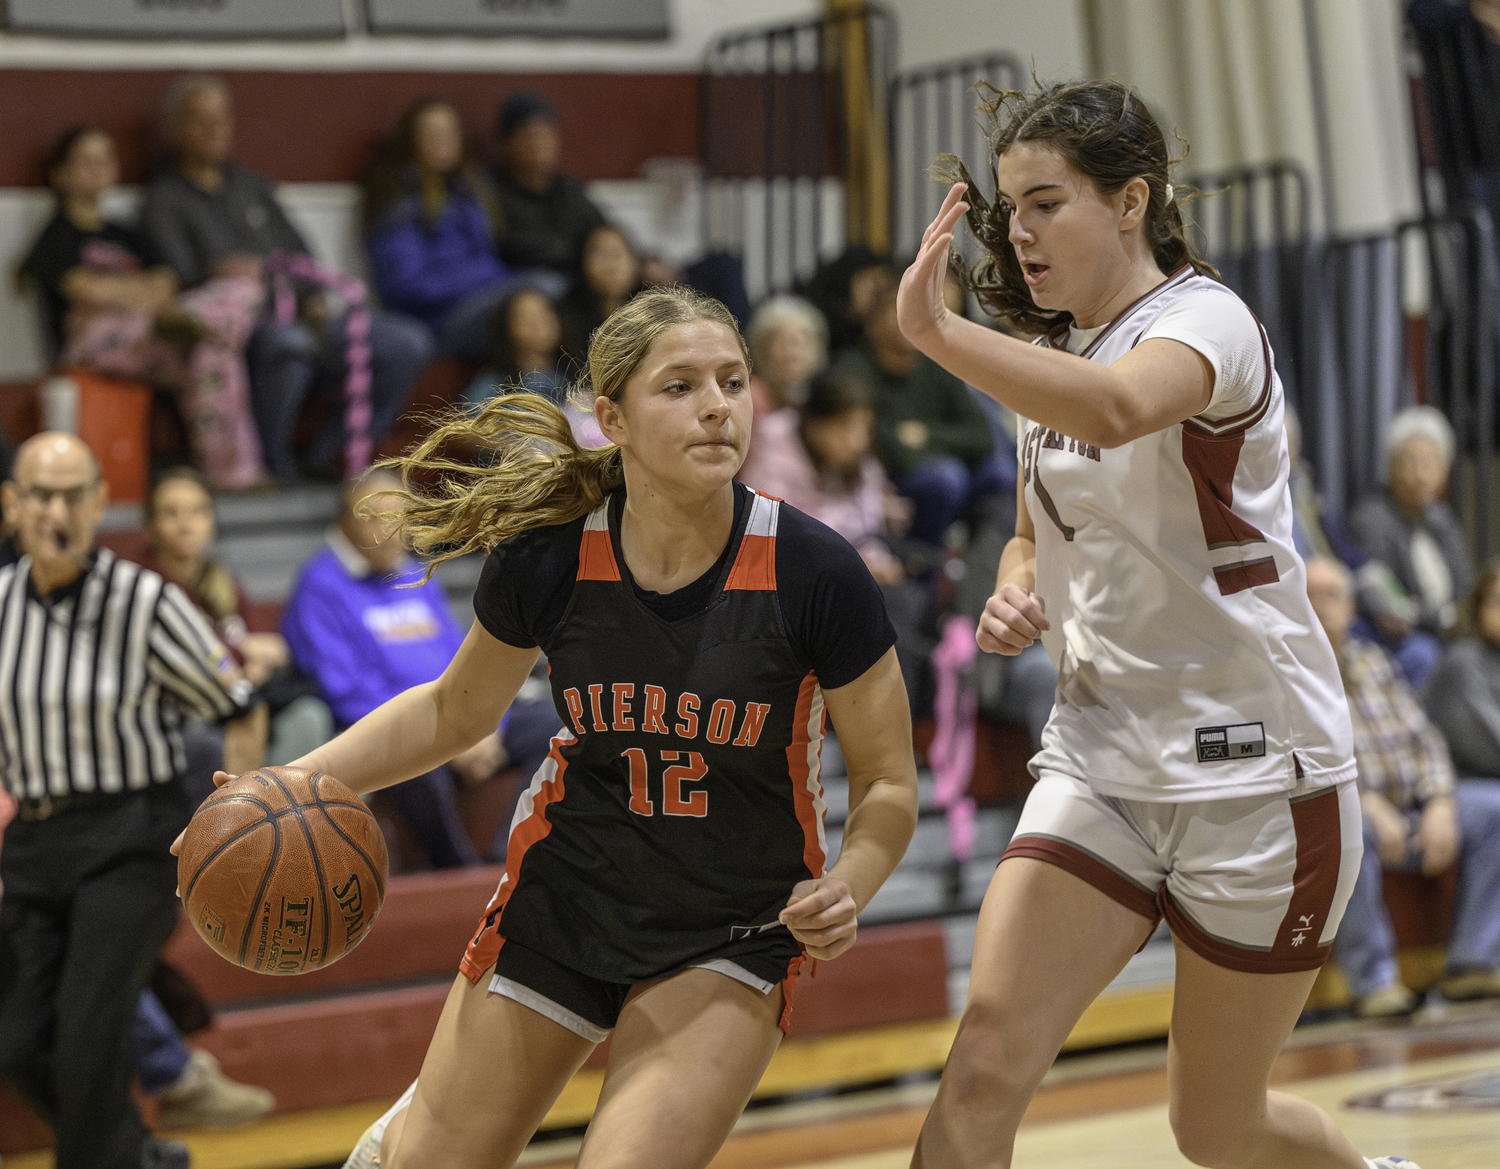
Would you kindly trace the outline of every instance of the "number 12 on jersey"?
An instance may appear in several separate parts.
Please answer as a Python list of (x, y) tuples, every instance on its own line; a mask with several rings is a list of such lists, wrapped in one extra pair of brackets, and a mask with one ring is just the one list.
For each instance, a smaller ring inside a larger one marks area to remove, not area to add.
[[(702, 781), (708, 769), (701, 753), (694, 751), (685, 752), (665, 750), (660, 752), (661, 763), (668, 764), (662, 775), (662, 794), (663, 814), (670, 816), (707, 817), (708, 792), (701, 788), (691, 791), (684, 800), (683, 783)], [(645, 750), (641, 748), (628, 748), (621, 754), (629, 763), (630, 795), (629, 810), (636, 814), (648, 817), (654, 815), (655, 807), (648, 793), (648, 762)], [(686, 755), (686, 763), (680, 762)]]

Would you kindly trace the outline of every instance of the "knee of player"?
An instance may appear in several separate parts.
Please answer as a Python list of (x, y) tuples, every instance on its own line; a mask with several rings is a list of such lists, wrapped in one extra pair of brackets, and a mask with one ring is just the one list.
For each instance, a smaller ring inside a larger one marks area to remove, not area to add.
[(1035, 1040), (1027, 1035), (1015, 1013), (982, 1004), (971, 1003), (965, 1012), (944, 1072), (946, 1090), (962, 1107), (1003, 1111), (1013, 1103), (1023, 1109), (1055, 1056), (1055, 1051), (1041, 1050)]
[(1169, 1118), (1179, 1152), (1190, 1162), (1205, 1169), (1237, 1169), (1250, 1163), (1256, 1152), (1256, 1144), (1246, 1127), (1204, 1101), (1176, 1098), (1169, 1107)]

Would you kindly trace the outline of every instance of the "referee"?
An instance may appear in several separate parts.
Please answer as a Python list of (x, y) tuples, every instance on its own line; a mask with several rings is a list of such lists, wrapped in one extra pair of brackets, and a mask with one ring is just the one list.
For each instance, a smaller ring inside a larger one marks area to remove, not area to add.
[(125, 1049), (139, 994), (176, 919), (175, 864), (167, 849), (192, 812), (180, 778), (185, 762), (178, 726), (189, 717), (228, 721), (224, 765), (235, 772), (253, 767), (254, 730), (246, 709), (249, 691), (211, 628), (176, 585), (93, 544), (107, 499), (97, 464), (85, 444), (72, 436), (48, 431), (23, 444), (2, 494), (5, 513), (27, 555), (0, 571), (0, 776), (20, 807), (0, 849), (0, 1075), (55, 1127), (57, 1169), (176, 1169), (189, 1165), (186, 1147), (147, 1134), (128, 1091)]

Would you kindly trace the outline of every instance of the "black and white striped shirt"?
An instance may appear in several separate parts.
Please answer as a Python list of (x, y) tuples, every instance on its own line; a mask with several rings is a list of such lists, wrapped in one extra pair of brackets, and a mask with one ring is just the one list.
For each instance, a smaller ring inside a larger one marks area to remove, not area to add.
[(151, 571), (100, 548), (90, 569), (71, 585), (39, 599), (30, 580), (28, 556), (0, 570), (0, 771), (8, 788), (19, 800), (139, 790), (180, 776), (187, 764), (178, 727), (190, 718), (219, 721), (242, 711), (249, 696), (248, 682), (227, 680), (232, 662), (214, 630), (181, 589)]

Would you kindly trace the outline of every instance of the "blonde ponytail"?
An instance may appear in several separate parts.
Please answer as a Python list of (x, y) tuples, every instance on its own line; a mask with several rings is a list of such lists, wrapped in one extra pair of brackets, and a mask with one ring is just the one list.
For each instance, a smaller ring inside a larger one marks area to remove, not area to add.
[[(519, 390), (500, 393), (475, 414), (456, 408), (441, 416), (432, 432), (407, 454), (379, 464), (400, 473), (405, 490), (392, 493), (404, 506), (388, 514), (400, 523), (411, 550), (428, 561), (428, 577), (439, 563), (474, 551), (487, 552), (507, 538), (532, 529), (569, 523), (588, 513), (624, 482), (623, 451), (613, 444), (594, 451), (580, 446), (562, 409), (547, 397)], [(748, 352), (732, 315), (718, 300), (679, 286), (643, 292), (612, 313), (589, 340), (589, 382), (572, 390), (581, 404), (603, 396), (617, 403), (656, 339), (671, 326), (707, 319), (731, 329), (749, 366)], [(440, 453), (451, 442), (494, 452), (488, 466), (459, 461)]]

